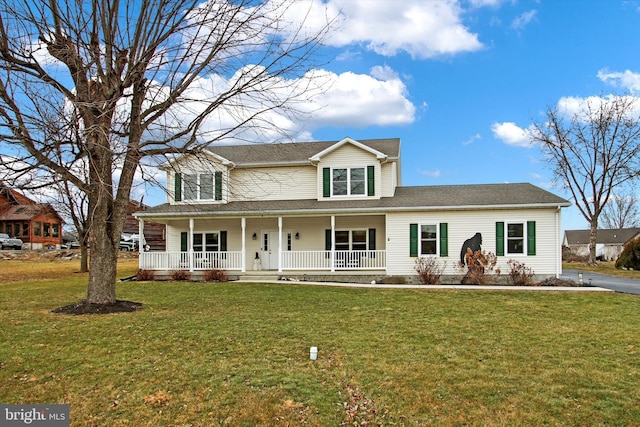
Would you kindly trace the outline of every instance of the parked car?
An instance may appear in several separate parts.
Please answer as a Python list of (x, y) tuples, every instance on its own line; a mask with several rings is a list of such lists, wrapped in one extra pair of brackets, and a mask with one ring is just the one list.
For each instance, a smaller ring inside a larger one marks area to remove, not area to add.
[(8, 248), (12, 248), (18, 250), (22, 249), (23, 242), (21, 239), (17, 238), (11, 238), (8, 234), (4, 233), (0, 233), (0, 244), (2, 248), (3, 249)]
[(119, 249), (125, 251), (133, 251), (138, 250), (138, 242), (134, 241), (131, 237), (123, 234), (121, 237), (120, 243), (119, 245)]

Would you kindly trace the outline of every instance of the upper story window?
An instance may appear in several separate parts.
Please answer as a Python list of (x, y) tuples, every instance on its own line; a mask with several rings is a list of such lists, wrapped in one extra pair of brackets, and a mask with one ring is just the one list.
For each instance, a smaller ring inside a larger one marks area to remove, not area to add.
[(366, 167), (332, 168), (323, 168), (323, 197), (340, 196), (375, 196), (374, 166), (368, 166)]
[(365, 168), (337, 168), (333, 170), (333, 195), (365, 195)]
[(204, 173), (176, 173), (175, 178), (175, 201), (201, 201), (222, 200), (222, 172), (206, 172)]

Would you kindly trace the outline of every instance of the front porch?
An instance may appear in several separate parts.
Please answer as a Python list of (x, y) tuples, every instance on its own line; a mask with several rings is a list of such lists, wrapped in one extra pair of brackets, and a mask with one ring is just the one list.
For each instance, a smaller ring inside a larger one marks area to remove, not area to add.
[[(139, 259), (139, 269), (166, 272), (180, 270), (194, 272), (220, 269), (235, 273), (260, 271), (289, 274), (351, 272), (385, 274), (387, 269), (386, 232), (386, 216), (380, 215), (330, 215), (310, 216), (210, 217), (170, 218), (163, 221), (166, 225), (166, 251), (141, 251)], [(144, 221), (140, 220), (140, 235), (144, 236)]]
[(263, 268), (260, 258), (255, 259), (252, 265), (247, 268), (246, 262), (247, 256), (246, 251), (223, 251), (201, 252), (190, 251), (168, 252), (141, 252), (139, 258), (139, 268), (145, 270), (157, 270), (172, 271), (176, 270), (201, 271), (217, 269), (242, 272), (253, 271), (275, 271), (279, 272), (296, 271), (308, 271), (312, 272), (323, 271), (335, 272), (340, 271), (386, 271), (386, 250), (330, 250), (326, 251), (279, 251), (277, 258), (277, 269)]

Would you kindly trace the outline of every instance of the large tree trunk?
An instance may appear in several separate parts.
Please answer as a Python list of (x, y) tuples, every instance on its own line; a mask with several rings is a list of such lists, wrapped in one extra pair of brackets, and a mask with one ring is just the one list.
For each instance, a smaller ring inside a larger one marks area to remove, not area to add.
[(85, 273), (89, 271), (88, 264), (88, 250), (85, 244), (80, 245), (80, 271), (81, 273)]
[(596, 263), (597, 228), (598, 224), (597, 221), (597, 217), (594, 217), (590, 223), (590, 238), (588, 262), (589, 265), (595, 265)]

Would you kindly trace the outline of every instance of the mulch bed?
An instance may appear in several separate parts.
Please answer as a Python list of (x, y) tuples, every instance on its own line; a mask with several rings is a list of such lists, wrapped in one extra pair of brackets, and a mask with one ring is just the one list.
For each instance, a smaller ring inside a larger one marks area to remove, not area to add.
[(54, 309), (51, 313), (57, 313), (77, 315), (88, 314), (108, 314), (113, 313), (134, 312), (140, 310), (143, 304), (124, 300), (118, 300), (113, 304), (98, 304), (88, 303), (85, 299), (76, 303)]

